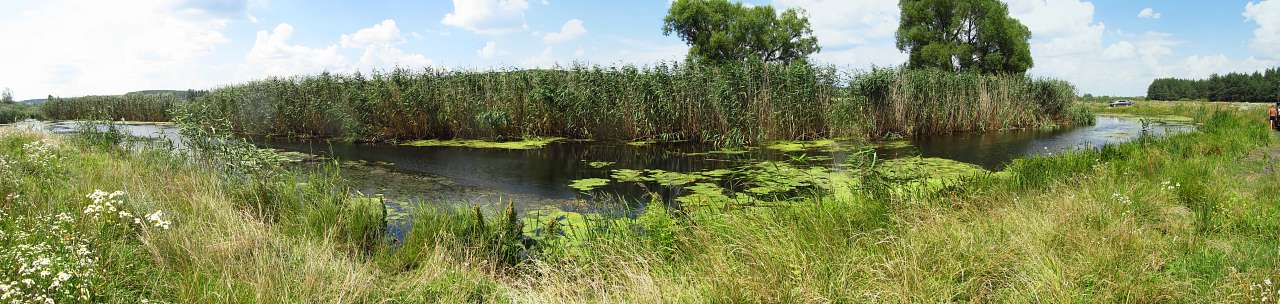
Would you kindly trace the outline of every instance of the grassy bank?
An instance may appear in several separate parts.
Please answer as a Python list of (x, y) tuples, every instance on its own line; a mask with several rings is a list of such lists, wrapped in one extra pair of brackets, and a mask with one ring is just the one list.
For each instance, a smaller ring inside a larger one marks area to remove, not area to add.
[(6, 124), (24, 120), (27, 119), (42, 119), (43, 115), (36, 106), (15, 103), (13, 104), (0, 104), (0, 124)]
[[(943, 301), (1014, 302), (1239, 302), (1260, 300), (1280, 278), (1279, 204), (1280, 172), (1271, 169), (1280, 155), (1274, 138), (1254, 113), (1227, 108), (1189, 105), (1147, 108), (1142, 111), (1189, 116), (1201, 124), (1200, 131), (1091, 150), (1016, 161), (1004, 171), (972, 176), (923, 191), (898, 191), (871, 169), (847, 176), (861, 186), (781, 204), (719, 208), (664, 208), (654, 204), (634, 219), (606, 219), (566, 213), (567, 221), (522, 220), (499, 212), (418, 208), (413, 228), (403, 242), (393, 245), (381, 240), (368, 199), (355, 198), (336, 172), (295, 173), (269, 165), (270, 154), (226, 148), (189, 161), (158, 150), (128, 152), (81, 139), (9, 132), (0, 137), (0, 158), (5, 159), (0, 241), (0, 263), (24, 266), (48, 256), (34, 272), (11, 266), (0, 270), (0, 284), (27, 294), (32, 290), (72, 302), (83, 287), (88, 300), (133, 303), (139, 298), (176, 302), (931, 302)], [(141, 217), (138, 223), (116, 213), (84, 212), (106, 202)], [(63, 271), (73, 275), (51, 290), (46, 289)], [(123, 194), (87, 198), (96, 189)]]
[(175, 94), (167, 93), (131, 93), (122, 95), (73, 97), (65, 98), (51, 96), (46, 102), (40, 105), (40, 110), (46, 118), (57, 120), (98, 120), (163, 122), (172, 120), (169, 111), (185, 100)]
[(783, 140), (929, 134), (1035, 127), (1071, 121), (1070, 109), (1075, 88), (1063, 82), (1012, 76), (989, 76), (923, 71), (882, 70), (855, 77), (833, 68), (798, 64), (742, 64), (722, 66), (679, 64), (616, 68), (577, 66), (564, 69), (483, 72), (434, 70), (416, 71), (397, 70), (365, 76), (328, 74), (257, 81), (216, 89), (186, 110), (200, 121), (225, 120), (239, 133), (278, 136), (339, 138), (362, 140), (469, 139), (516, 139), (534, 137), (610, 140), (688, 140), (729, 145), (753, 144)]

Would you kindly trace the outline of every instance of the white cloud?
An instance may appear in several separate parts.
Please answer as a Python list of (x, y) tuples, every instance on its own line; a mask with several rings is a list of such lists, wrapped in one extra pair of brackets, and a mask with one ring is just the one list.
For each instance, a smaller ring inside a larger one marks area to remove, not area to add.
[(490, 59), (494, 57), (498, 52), (496, 43), (493, 41), (488, 41), (485, 46), (480, 49), (476, 52), (479, 57), (486, 59)]
[(781, 9), (792, 8), (803, 8), (809, 16), (815, 35), (824, 46), (838, 47), (865, 43), (879, 39), (892, 39), (899, 24), (899, 9), (897, 0), (861, 0), (857, 1), (837, 0), (774, 0), (773, 4)]
[(564, 24), (559, 32), (551, 33), (546, 34), (543, 38), (544, 42), (551, 44), (556, 44), (574, 40), (588, 33), (582, 21), (578, 19), (571, 19)]
[[(291, 44), (290, 40), (295, 29), (289, 24), (279, 24), (272, 32), (259, 31), (253, 47), (247, 55), (237, 74), (237, 80), (246, 80), (269, 76), (286, 76), (317, 73), (326, 71), (333, 72), (350, 72), (358, 70), (387, 69), (395, 67), (415, 68), (431, 65), (432, 61), (420, 54), (408, 53), (397, 47), (407, 40), (402, 36), (394, 20), (386, 20), (368, 28), (360, 29), (353, 33), (341, 35), (336, 44), (321, 48), (316, 48)], [(339, 48), (362, 49), (360, 57), (354, 62), (349, 61)]]
[(1252, 21), (1256, 23), (1258, 28), (1254, 30), (1252, 40), (1249, 45), (1254, 51), (1274, 59), (1280, 59), (1280, 0), (1264, 0), (1260, 2), (1251, 2), (1246, 5), (1243, 15), (1247, 21)]
[(856, 69), (864, 69), (874, 65), (883, 67), (900, 65), (906, 61), (906, 55), (896, 49), (894, 35), (899, 25), (900, 12), (897, 0), (876, 0), (854, 1), (830, 0), (774, 0), (773, 4), (781, 9), (798, 8), (805, 10), (809, 17), (816, 37), (823, 48), (822, 52), (814, 55), (815, 60), (833, 64), (849, 66)]
[(258, 31), (254, 45), (245, 58), (245, 63), (238, 72), (238, 79), (247, 80), (267, 76), (286, 76), (317, 73), (325, 71), (342, 72), (349, 68), (346, 58), (340, 54), (337, 46), (333, 45), (323, 48), (312, 48), (300, 45), (289, 44), (295, 29), (289, 24), (283, 23), (278, 25), (271, 31)]
[(356, 66), (357, 69), (386, 69), (399, 66), (409, 68), (420, 67), (431, 65), (432, 61), (428, 59), (423, 55), (407, 53), (396, 46), (406, 42), (395, 21), (391, 19), (387, 19), (371, 27), (358, 30), (351, 34), (345, 34), (340, 37), (340, 44), (347, 48), (364, 48), (364, 52)]
[(1155, 11), (1151, 8), (1143, 8), (1138, 15), (1138, 18), (1147, 19), (1160, 19), (1162, 15), (1162, 14)]
[(366, 48), (356, 67), (361, 70), (376, 69), (388, 69), (396, 67), (411, 68), (417, 68), (429, 66), (433, 63), (423, 55), (408, 53), (398, 48), (386, 45), (377, 45)]
[(554, 56), (552, 47), (547, 47), (539, 54), (528, 58), (522, 61), (520, 64), (526, 68), (551, 68), (555, 66), (559, 63)]
[(828, 51), (824, 51), (814, 55), (814, 59), (828, 63), (847, 67), (856, 70), (865, 70), (874, 67), (892, 67), (900, 65), (907, 62), (908, 55), (898, 50), (894, 44), (876, 44), (872, 45), (858, 46), (841, 50)]
[(209, 86), (223, 80), (216, 77), (219, 67), (201, 62), (228, 40), (224, 33), (227, 24), (247, 17), (242, 1), (219, 1), (221, 5), (171, 0), (97, 1), (50, 0), (35, 2), (0, 4), (4, 6), (21, 4), (24, 8), (0, 18), (0, 36), (7, 42), (0, 50), (0, 66), (5, 70), (0, 75), (0, 86), (13, 88), (19, 99), (42, 97), (48, 94), (67, 96), (90, 94), (116, 94), (138, 89), (184, 88)]
[(388, 19), (369, 28), (361, 29), (352, 34), (345, 34), (340, 37), (340, 46), (348, 48), (362, 48), (377, 45), (392, 45), (405, 42), (394, 20)]
[(442, 24), (466, 29), (470, 31), (482, 34), (496, 34), (521, 31), (527, 28), (524, 17), (524, 13), (529, 7), (527, 0), (453, 0), (454, 11), (446, 14), (442, 20)]

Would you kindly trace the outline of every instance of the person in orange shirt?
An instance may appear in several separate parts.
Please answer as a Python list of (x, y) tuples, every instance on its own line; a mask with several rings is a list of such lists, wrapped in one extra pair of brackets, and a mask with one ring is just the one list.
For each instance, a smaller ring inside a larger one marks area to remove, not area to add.
[(1277, 120), (1280, 119), (1280, 109), (1276, 108), (1280, 105), (1280, 103), (1276, 103), (1271, 105), (1268, 110), (1269, 119), (1270, 125), (1273, 129), (1279, 129)]

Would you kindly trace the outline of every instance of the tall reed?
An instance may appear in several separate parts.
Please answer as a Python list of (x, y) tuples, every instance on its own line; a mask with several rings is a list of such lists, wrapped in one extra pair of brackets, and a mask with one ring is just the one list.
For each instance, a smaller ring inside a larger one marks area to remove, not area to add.
[(430, 69), (414, 71), (400, 69), (369, 75), (326, 74), (261, 80), (218, 88), (197, 101), (196, 116), (228, 119), (237, 132), (256, 135), (337, 138), (376, 141), (433, 138), (475, 138), (506, 139), (540, 136), (609, 140), (688, 140), (726, 145), (754, 144), (771, 140), (874, 136), (890, 132), (906, 135), (1032, 127), (1059, 119), (1074, 97), (1074, 89), (1066, 82), (1030, 79), (1022, 76), (989, 76), (928, 71), (876, 70), (850, 79), (834, 68), (801, 63), (785, 64), (745, 63), (715, 66), (698, 64), (664, 63), (646, 67), (574, 66), (562, 69), (510, 70), (483, 72)]
[(1069, 110), (1075, 98), (1075, 88), (1066, 81), (1034, 79), (1019, 75), (984, 75), (972, 73), (958, 73), (936, 70), (905, 70), (883, 69), (856, 76), (851, 85), (856, 94), (866, 98), (870, 106), (868, 116), (874, 120), (875, 134), (928, 135), (975, 131), (989, 131), (1033, 127), (1047, 123), (1070, 123), (1076, 120)]
[(175, 94), (163, 93), (152, 94), (148, 93), (132, 93), (123, 95), (105, 96), (90, 96), (66, 98), (51, 97), (39, 107), (47, 119), (64, 120), (97, 119), (139, 121), (149, 121), (154, 122), (171, 120), (169, 111), (177, 104), (184, 100)]

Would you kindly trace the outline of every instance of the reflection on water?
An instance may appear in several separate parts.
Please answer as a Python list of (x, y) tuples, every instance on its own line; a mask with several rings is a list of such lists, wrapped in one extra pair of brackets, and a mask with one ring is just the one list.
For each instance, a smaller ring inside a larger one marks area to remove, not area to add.
[[(1144, 132), (1144, 126), (1140, 118), (1098, 115), (1094, 126), (1048, 131), (1029, 130), (992, 133), (979, 133), (932, 137), (916, 139), (913, 143), (921, 156), (945, 158), (979, 165), (991, 170), (998, 170), (1014, 159), (1034, 155), (1041, 155), (1088, 147), (1100, 147), (1105, 145), (1125, 142), (1136, 138)], [(1164, 121), (1149, 121), (1146, 130), (1149, 134), (1156, 136), (1191, 130), (1195, 127), (1187, 123)]]
[[(479, 204), (512, 201), (522, 207), (555, 206), (565, 208), (564, 204), (579, 197), (580, 193), (568, 186), (574, 179), (607, 177), (612, 169), (657, 169), (676, 172), (690, 172), (734, 167), (765, 160), (793, 160), (803, 155), (807, 164), (829, 166), (841, 163), (847, 152), (831, 151), (814, 151), (785, 153), (764, 149), (732, 154), (713, 153), (715, 148), (704, 145), (676, 143), (635, 146), (611, 142), (557, 142), (540, 149), (529, 150), (474, 149), (449, 147), (417, 147), (382, 144), (366, 144), (257, 140), (261, 146), (333, 157), (339, 159), (379, 165), (360, 165), (349, 171), (349, 176), (360, 184), (360, 191), (367, 193), (382, 193), (392, 197)], [(919, 156), (944, 158), (976, 164), (995, 171), (1015, 158), (1123, 142), (1136, 138), (1145, 132), (1156, 135), (1193, 130), (1193, 126), (1185, 123), (1153, 122), (1146, 125), (1138, 118), (1099, 115), (1096, 125), (1053, 131), (1018, 131), (978, 134), (966, 134), (914, 139), (913, 147), (879, 151), (887, 157)], [(181, 146), (181, 139), (175, 127), (167, 125), (121, 125), (121, 129), (133, 135), (170, 141)], [(27, 127), (62, 133), (76, 132), (76, 124), (66, 122), (50, 123), (26, 122)], [(606, 192), (629, 196), (641, 191), (635, 185), (615, 183), (601, 189)], [(611, 162), (608, 166), (598, 168), (589, 162)], [(669, 189), (648, 189), (664, 191), (680, 191)]]

